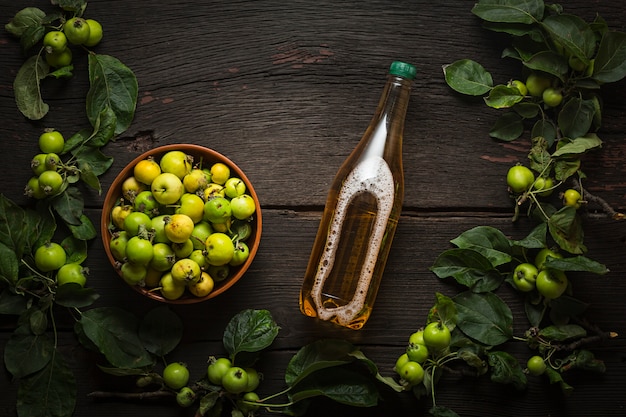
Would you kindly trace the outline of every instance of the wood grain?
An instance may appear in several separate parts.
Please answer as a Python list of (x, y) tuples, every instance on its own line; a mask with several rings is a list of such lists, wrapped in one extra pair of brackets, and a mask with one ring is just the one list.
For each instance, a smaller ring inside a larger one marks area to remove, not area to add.
[[(482, 63), (499, 83), (521, 75), (517, 63), (499, 57), (507, 38), (484, 30), (470, 11), (473, 1), (429, 2), (421, 0), (311, 1), (306, 0), (138, 2), (92, 0), (86, 11), (104, 25), (105, 39), (96, 52), (113, 55), (132, 68), (139, 80), (139, 102), (132, 128), (103, 150), (116, 158), (112, 169), (101, 178), (105, 192), (118, 171), (139, 153), (160, 145), (185, 142), (206, 145), (228, 156), (242, 168), (254, 184), (263, 208), (264, 228), (261, 247), (249, 273), (231, 290), (207, 304), (171, 307), (185, 320), (184, 341), (171, 358), (191, 365), (192, 378), (201, 376), (208, 356), (224, 354), (220, 338), (229, 318), (244, 308), (269, 308), (282, 330), (260, 365), (266, 377), (260, 393), (267, 394), (284, 388), (283, 372), (291, 356), (303, 345), (323, 337), (345, 338), (356, 344), (389, 375), (410, 334), (422, 325), (437, 291), (452, 296), (460, 289), (451, 282), (439, 280), (428, 270), (440, 252), (451, 247), (449, 241), (471, 227), (485, 225), (497, 227), (513, 238), (523, 238), (533, 227), (527, 219), (511, 223), (512, 205), (503, 179), (510, 164), (526, 161), (527, 142), (500, 143), (489, 138), (488, 132), (499, 112), (451, 91), (444, 82), (441, 66), (465, 57)], [(374, 312), (364, 329), (357, 332), (337, 328), (302, 316), (298, 309), (298, 293), (331, 179), (367, 126), (381, 92), (389, 62), (404, 58), (419, 68), (404, 129), (405, 205)], [(574, 395), (565, 399), (548, 383), (533, 379), (527, 391), (519, 393), (481, 379), (475, 382), (445, 377), (436, 400), (463, 416), (623, 416), (626, 405), (623, 389), (626, 379), (626, 319), (624, 315), (626, 260), (626, 224), (588, 215), (584, 224), (589, 256), (607, 265), (612, 272), (602, 277), (572, 276), (577, 296), (589, 303), (588, 317), (602, 328), (618, 332), (621, 336), (596, 351), (607, 363), (606, 375), (573, 375)], [(37, 151), (36, 139), (43, 128), (52, 126), (70, 134), (88, 125), (82, 110), (88, 85), (85, 55), (76, 53), (76, 77), (60, 83), (47, 80), (42, 91), (52, 109), (42, 122), (25, 121), (13, 102), (12, 81), (22, 61), (18, 43), (4, 31), (0, 33), (0, 165), (9, 178), (0, 188), (1, 193), (22, 205), (29, 204), (22, 191), (30, 173), (29, 160)], [(626, 83), (622, 81), (603, 90), (605, 110), (602, 130), (603, 148), (585, 157), (586, 186), (618, 210), (626, 211), (626, 141)], [(80, 348), (72, 332), (72, 318), (59, 312), (60, 344), (79, 380), (79, 395), (75, 416), (190, 415), (166, 401), (153, 404), (88, 399), (90, 391), (119, 389), (121, 382), (98, 371), (101, 358)], [(107, 262), (99, 239), (89, 245), (90, 284), (101, 296), (96, 306), (120, 305), (140, 316), (157, 305), (129, 290)], [(431, 402), (385, 392), (379, 408), (357, 410), (322, 401), (308, 415), (345, 416), (426, 415)], [(598, 11), (613, 29), (626, 31), (626, 10), (620, 2), (571, 0), (564, 7), (590, 21)], [(15, 416), (16, 387), (4, 366), (0, 371), (0, 416)], [(89, 217), (98, 225), (103, 195), (84, 190)], [(10, 336), (14, 319), (0, 316), (0, 352)], [(520, 315), (524, 306), (506, 285), (498, 292)], [(23, 6), (13, 2), (0, 2), (0, 15), (5, 22)], [(522, 361), (527, 353), (525, 346), (510, 346)], [(524, 322), (516, 320), (515, 334), (524, 333)], [(32, 2), (43, 9), (51, 7), (45, 2)]]

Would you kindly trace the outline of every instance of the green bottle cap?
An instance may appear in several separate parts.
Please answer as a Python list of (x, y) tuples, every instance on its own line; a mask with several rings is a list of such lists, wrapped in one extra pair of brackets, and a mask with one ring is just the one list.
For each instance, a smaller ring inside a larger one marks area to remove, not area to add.
[(389, 74), (406, 78), (412, 80), (415, 78), (417, 72), (416, 67), (410, 64), (404, 62), (398, 61), (394, 61), (391, 65), (389, 70)]

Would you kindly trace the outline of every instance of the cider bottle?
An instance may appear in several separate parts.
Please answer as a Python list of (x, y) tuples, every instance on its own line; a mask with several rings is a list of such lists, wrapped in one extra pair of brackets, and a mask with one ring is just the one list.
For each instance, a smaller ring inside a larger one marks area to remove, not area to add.
[(417, 69), (411, 64), (395, 61), (390, 66), (386, 82), (374, 116), (358, 144), (341, 166), (331, 186), (313, 247), (301, 290), (299, 304), (303, 314), (353, 329), (361, 329), (370, 316), (378, 290), (402, 208), (404, 185), (402, 158), (402, 143), (404, 124), (412, 83)]

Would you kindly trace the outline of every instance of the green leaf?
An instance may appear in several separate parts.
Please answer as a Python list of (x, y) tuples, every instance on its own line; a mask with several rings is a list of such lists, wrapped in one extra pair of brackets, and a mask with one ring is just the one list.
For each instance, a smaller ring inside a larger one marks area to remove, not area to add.
[(555, 177), (558, 181), (563, 181), (577, 173), (580, 168), (581, 164), (580, 159), (557, 159), (554, 167)]
[(39, 120), (43, 118), (49, 110), (48, 104), (44, 103), (42, 97), (40, 87), (40, 81), (48, 75), (49, 67), (47, 63), (38, 55), (34, 55), (27, 59), (18, 71), (13, 83), (16, 104), (21, 113), (26, 117), (32, 120)]
[(144, 348), (137, 334), (139, 324), (137, 318), (132, 314), (121, 309), (113, 307), (104, 307), (91, 309), (83, 313), (79, 321), (82, 331), (108, 360), (111, 365), (122, 368), (137, 368), (153, 364), (152, 359)]
[(33, 7), (27, 7), (15, 13), (17, 14), (5, 25), (5, 28), (8, 32), (17, 37), (21, 37), (29, 28), (36, 27), (40, 27), (45, 16), (45, 12), (39, 8)]
[(255, 310), (249, 309), (242, 311), (233, 317), (228, 324), (224, 332), (223, 339), (224, 346), (233, 358), (238, 352), (257, 352), (270, 346), (279, 332), (279, 328), (273, 319), (270, 312), (266, 310)]
[(441, 321), (451, 332), (456, 327), (457, 317), (457, 313), (455, 304), (451, 298), (441, 293), (436, 292), (435, 297), (435, 304), (429, 311), (427, 319), (427, 323)]
[(81, 216), (83, 216), (84, 206), (84, 201), (82, 195), (77, 187), (69, 187), (62, 193), (53, 199), (51, 204), (58, 215), (62, 218), (65, 223), (73, 225), (81, 225)]
[(511, 310), (498, 296), (491, 292), (478, 294), (468, 291), (459, 294), (452, 298), (456, 305), (458, 316), (457, 327), (465, 334), (472, 339), (487, 346), (496, 346), (506, 342), (512, 338), (512, 325), (513, 319)]
[(586, 64), (588, 64), (590, 59), (595, 52), (596, 41), (594, 32), (587, 23), (578, 16), (565, 14), (547, 16), (543, 21), (542, 25), (546, 31), (550, 34), (553, 40), (564, 47), (566, 51), (578, 58)]
[(117, 118), (115, 113), (111, 107), (107, 105), (100, 113), (94, 124), (94, 131), (92, 136), (90, 139), (90, 145), (97, 148), (103, 147), (115, 136), (117, 125)]
[(41, 370), (49, 363), (53, 355), (54, 346), (50, 338), (44, 334), (36, 335), (31, 332), (29, 325), (23, 325), (16, 328), (4, 347), (4, 362), (7, 369), (15, 378), (23, 378)]
[(491, 291), (499, 287), (503, 279), (501, 275), (493, 266), (489, 259), (475, 250), (459, 248), (448, 250), (439, 255), (435, 262), (429, 269), (438, 277), (442, 279), (450, 277), (454, 278), (457, 282), (469, 288), (475, 292), (482, 292)]
[(460, 93), (473, 96), (482, 95), (490, 91), (493, 85), (493, 81), (490, 73), (485, 70), (479, 63), (468, 59), (463, 59), (447, 65), (442, 66), (446, 82), (451, 88)]
[(563, 258), (555, 258), (548, 256), (546, 259), (544, 266), (547, 268), (565, 271), (573, 271), (588, 272), (600, 275), (603, 275), (609, 272), (609, 269), (604, 265), (598, 262), (583, 256), (578, 256)]
[(19, 416), (58, 417), (65, 417), (73, 415), (76, 401), (77, 390), (75, 377), (60, 354), (56, 352), (45, 368), (34, 374), (20, 381), (18, 389), (16, 407)]
[(9, 288), (5, 288), (4, 290), (0, 291), (0, 314), (15, 315), (21, 315), (27, 308), (27, 298), (20, 294), (16, 294), (12, 292)]
[(548, 341), (553, 341), (564, 342), (581, 338), (586, 337), (587, 333), (585, 329), (579, 325), (573, 324), (566, 324), (562, 325), (552, 325), (544, 328), (539, 331), (538, 336)]
[(531, 133), (531, 138), (539, 137), (543, 137), (547, 144), (550, 149), (556, 140), (556, 129), (554, 125), (550, 120), (544, 119), (539, 119), (533, 126)]
[(390, 377), (385, 377), (381, 375), (376, 364), (371, 360), (365, 356), (363, 352), (359, 350), (356, 350), (349, 353), (349, 355), (353, 357), (363, 364), (367, 367), (371, 374), (375, 376), (376, 380), (384, 384), (395, 391), (400, 392), (404, 391), (404, 386), (398, 383), (394, 378)]
[(48, 210), (44, 211), (25, 210), (0, 193), (0, 242), (13, 250), (18, 260), (31, 253), (40, 245), (51, 240), (56, 228), (56, 224), (53, 216)]
[(80, 224), (76, 225), (71, 224), (67, 224), (67, 225), (71, 232), (73, 237), (77, 239), (84, 240), (91, 240), (97, 236), (97, 232), (90, 219), (83, 213), (80, 218)]
[(523, 118), (526, 119), (532, 119), (538, 116), (540, 110), (540, 106), (536, 103), (526, 102), (521, 102), (513, 106), (513, 110)]
[(336, 368), (332, 369), (322, 369), (310, 375), (298, 385), (296, 387), (289, 396), (291, 400), (295, 402), (318, 396), (324, 396), (333, 400), (339, 403), (355, 407), (372, 407), (377, 405), (379, 394), (373, 379), (367, 377), (353, 370), (344, 368)]
[(10, 285), (13, 286), (17, 283), (19, 276), (19, 261), (14, 251), (8, 247), (4, 244), (0, 242), (0, 281), (3, 280)]
[(288, 386), (293, 386), (297, 384), (312, 373), (328, 367), (334, 367), (344, 365), (354, 361), (350, 355), (356, 348), (350, 343), (344, 340), (318, 340), (310, 344), (303, 346), (291, 359), (285, 372), (285, 380)]
[(491, 370), (491, 381), (504, 384), (511, 384), (516, 390), (522, 390), (526, 387), (527, 379), (517, 359), (508, 353), (503, 351), (494, 351), (488, 353), (488, 359)]
[(84, 308), (92, 305), (99, 297), (99, 296), (93, 288), (84, 288), (76, 283), (67, 283), (57, 288), (55, 299), (55, 303), (61, 306), (69, 308)]
[(61, 245), (64, 249), (67, 255), (66, 263), (81, 263), (87, 259), (87, 243), (83, 240), (78, 239), (73, 236), (68, 236), (61, 241)]
[(532, 146), (530, 151), (528, 157), (530, 161), (530, 168), (539, 173), (544, 173), (544, 175), (548, 175), (549, 173), (548, 169), (552, 161), (550, 155), (551, 154), (547, 151), (548, 145), (544, 138), (540, 136), (537, 136), (532, 139)]
[(550, 233), (553, 238), (561, 248), (573, 254), (581, 254), (586, 252), (586, 248), (583, 244), (583, 240), (584, 234), (580, 217), (578, 216), (575, 208), (570, 206), (565, 206), (552, 215), (548, 221), (548, 225)]
[(113, 162), (113, 158), (103, 154), (99, 148), (90, 146), (85, 146), (73, 153), (76, 159), (78, 167), (82, 170), (88, 165), (89, 169), (93, 175), (100, 176), (106, 172), (111, 166)]
[(183, 323), (179, 316), (174, 313), (168, 306), (163, 306), (151, 310), (144, 316), (139, 328), (139, 337), (146, 350), (158, 356), (163, 357), (172, 351), (180, 343), (183, 333)]
[(485, 103), (490, 107), (498, 109), (510, 108), (524, 99), (524, 96), (520, 94), (519, 89), (512, 87), (508, 87), (504, 85), (498, 85), (493, 88), (489, 93), (488, 97), (484, 99)]
[(118, 135), (127, 130), (133, 120), (137, 101), (138, 87), (137, 79), (132, 71), (120, 61), (112, 56), (95, 54), (91, 53), (89, 57), (89, 72), (90, 88), (87, 94), (86, 102), (87, 114), (90, 122), (94, 127), (99, 123), (103, 111), (108, 115), (107, 107), (114, 112), (116, 125), (114, 132)]
[(587, 135), (592, 124), (595, 111), (595, 107), (592, 100), (585, 100), (577, 97), (573, 97), (564, 104), (558, 116), (558, 125), (565, 137), (570, 138), (578, 138)]
[(514, 23), (531, 24), (536, 23), (542, 19), (544, 14), (544, 4), (543, 0), (528, 0), (521, 2), (517, 0), (480, 0), (472, 9), (472, 13), (484, 20), (492, 22), (509, 23)]
[(523, 62), (525, 66), (531, 69), (551, 74), (561, 79), (569, 72), (569, 67), (567, 59), (563, 55), (550, 51), (542, 51), (533, 55), (527, 60)]
[(595, 133), (590, 133), (584, 136), (576, 138), (561, 146), (551, 156), (556, 157), (566, 155), (574, 155), (583, 154), (592, 149), (599, 148), (602, 146), (602, 141)]
[(599, 82), (607, 83), (619, 81), (626, 76), (626, 33), (610, 31), (606, 33), (602, 38), (595, 60), (592, 78)]
[(509, 239), (499, 230), (490, 226), (478, 226), (464, 232), (456, 238), (450, 241), (456, 246), (463, 249), (472, 249), (480, 253), (488, 259), (494, 267), (507, 263), (511, 261), (511, 249)]
[(564, 395), (570, 395), (573, 391), (575, 389), (564, 381), (561, 374), (557, 371), (550, 367), (546, 367), (546, 374), (551, 384), (559, 384), (561, 390)]
[(491, 137), (505, 141), (511, 141), (520, 137), (524, 131), (523, 118), (515, 112), (511, 111), (505, 113), (500, 116), (492, 128), (489, 133)]
[(540, 249), (546, 247), (547, 224), (544, 222), (542, 222), (533, 229), (526, 237), (521, 240), (516, 240), (512, 241), (512, 245), (517, 246), (528, 249)]

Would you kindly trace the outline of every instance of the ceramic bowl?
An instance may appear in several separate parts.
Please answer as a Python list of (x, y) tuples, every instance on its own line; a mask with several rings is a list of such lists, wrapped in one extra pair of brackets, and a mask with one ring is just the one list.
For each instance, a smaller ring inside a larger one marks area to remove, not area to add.
[(121, 262), (116, 260), (110, 247), (110, 242), (114, 233), (119, 229), (114, 226), (111, 217), (114, 207), (124, 201), (127, 206), (129, 201), (122, 200), (122, 185), (125, 180), (133, 175), (134, 167), (138, 162), (151, 157), (158, 162), (165, 153), (174, 150), (182, 151), (193, 158), (193, 165), (201, 164), (201, 168), (209, 168), (215, 163), (220, 162), (226, 164), (230, 169), (230, 176), (240, 178), (246, 184), (246, 192), (255, 200), (255, 212), (249, 221), (251, 226), (251, 232), (245, 242), (249, 249), (249, 256), (243, 264), (236, 266), (228, 266), (229, 272), (226, 278), (215, 279), (214, 289), (206, 296), (198, 297), (186, 290), (181, 297), (174, 299), (165, 298), (158, 288), (146, 286), (142, 283), (129, 286), (142, 295), (160, 302), (176, 304), (188, 304), (202, 302), (215, 297), (225, 292), (242, 278), (253, 261), (259, 246), (262, 228), (262, 222), (261, 209), (257, 195), (251, 183), (243, 171), (232, 161), (216, 151), (202, 146), (190, 144), (171, 144), (152, 149), (138, 156), (120, 171), (112, 183), (105, 197), (101, 218), (101, 235), (106, 254), (111, 264), (122, 280)]

